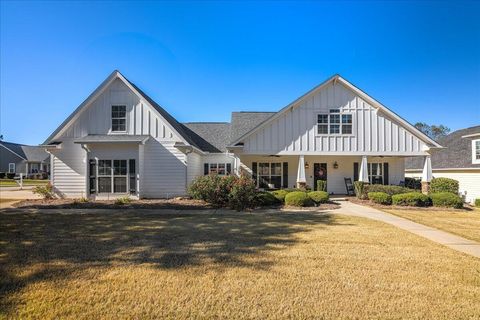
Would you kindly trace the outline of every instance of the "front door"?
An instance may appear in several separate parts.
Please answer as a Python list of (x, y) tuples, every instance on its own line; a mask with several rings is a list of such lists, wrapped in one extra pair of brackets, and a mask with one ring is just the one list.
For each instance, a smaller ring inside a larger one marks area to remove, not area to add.
[(327, 164), (325, 163), (314, 163), (314, 190), (317, 190), (317, 181), (320, 180), (327, 180)]

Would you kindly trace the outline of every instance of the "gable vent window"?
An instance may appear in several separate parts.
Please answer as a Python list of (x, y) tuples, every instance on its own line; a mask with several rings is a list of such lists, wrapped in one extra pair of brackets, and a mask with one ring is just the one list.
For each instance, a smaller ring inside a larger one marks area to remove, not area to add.
[(331, 134), (335, 135), (342, 134), (352, 134), (352, 114), (346, 113), (341, 113), (339, 109), (330, 109), (328, 114), (318, 114), (317, 119), (317, 134), (322, 135)]
[(126, 130), (126, 106), (122, 105), (115, 105), (113, 106), (112, 107), (112, 132), (125, 132)]

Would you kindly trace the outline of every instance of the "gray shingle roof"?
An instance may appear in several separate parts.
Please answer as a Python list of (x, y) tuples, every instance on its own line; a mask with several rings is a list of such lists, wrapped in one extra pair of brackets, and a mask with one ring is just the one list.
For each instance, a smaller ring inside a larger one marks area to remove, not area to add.
[(2, 141), (0, 144), (4, 146), (18, 155), (28, 161), (38, 162), (45, 161), (49, 156), (47, 152), (41, 147), (35, 146), (31, 146), (20, 144)]
[[(470, 137), (462, 138), (462, 136), (473, 134), (480, 133), (480, 126), (476, 126), (467, 128), (455, 131), (444, 137), (437, 140), (437, 142), (445, 148), (434, 152), (431, 157), (432, 165), (432, 169), (463, 168), (480, 168), (480, 164), (472, 164), (472, 152), (471, 141), (475, 139), (479, 139), (479, 137)], [(412, 157), (410, 158), (406, 158), (405, 163), (405, 169), (423, 169), (423, 157)]]
[(230, 143), (235, 141), (254, 128), (269, 118), (277, 112), (232, 112), (231, 122)]
[(214, 153), (225, 152), (229, 141), (230, 131), (230, 123), (224, 122), (190, 122), (188, 123), (182, 123), (185, 127), (187, 133), (195, 142), (200, 148), (203, 151)]

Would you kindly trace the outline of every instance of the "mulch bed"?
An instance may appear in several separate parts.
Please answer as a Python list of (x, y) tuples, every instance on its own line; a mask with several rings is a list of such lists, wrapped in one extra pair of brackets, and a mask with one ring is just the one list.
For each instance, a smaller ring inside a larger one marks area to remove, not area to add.
[[(29, 209), (162, 209), (185, 210), (196, 210), (215, 209), (217, 208), (203, 201), (180, 197), (171, 199), (148, 199), (134, 200), (127, 204), (116, 204), (114, 200), (101, 200), (81, 202), (75, 199), (56, 199), (50, 200), (38, 199), (22, 200), (11, 205), (16, 208)], [(315, 207), (307, 207), (303, 208), (293, 207), (285, 207), (285, 209), (292, 209), (312, 211), (313, 210), (329, 210), (341, 208), (339, 204), (335, 202), (328, 202)], [(265, 209), (280, 209), (283, 207), (278, 205), (276, 206), (265, 207)]]
[(127, 204), (116, 204), (114, 200), (100, 200), (84, 202), (80, 202), (74, 199), (63, 199), (45, 200), (41, 199), (25, 200), (13, 204), (13, 207), (20, 208), (45, 209), (121, 209), (176, 209), (197, 210), (210, 209), (215, 208), (203, 201), (184, 198), (174, 198), (172, 199), (148, 199), (134, 200)]
[(361, 205), (368, 206), (382, 210), (383, 209), (396, 209), (401, 210), (424, 211), (440, 211), (438, 210), (445, 211), (445, 210), (452, 211), (457, 211), (462, 212), (467, 211), (471, 211), (474, 209), (469, 205), (465, 203), (463, 209), (448, 208), (440, 207), (432, 207), (434, 206), (426, 207), (403, 206), (389, 205), (383, 205), (375, 203), (369, 200), (363, 200), (353, 197), (348, 199), (348, 201)]

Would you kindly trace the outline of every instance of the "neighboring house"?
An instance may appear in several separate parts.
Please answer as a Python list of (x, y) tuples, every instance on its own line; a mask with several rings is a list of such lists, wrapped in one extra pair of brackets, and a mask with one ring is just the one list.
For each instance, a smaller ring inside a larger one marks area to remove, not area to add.
[[(476, 126), (453, 132), (437, 141), (446, 148), (439, 150), (432, 154), (431, 158), (432, 166), (432, 172), (434, 177), (442, 177), (451, 178), (459, 181), (459, 192), (464, 195), (467, 202), (473, 202), (476, 198), (480, 198), (480, 126)], [(406, 176), (415, 178), (421, 176), (423, 164), (417, 158), (408, 158), (406, 161)]]
[(357, 179), (361, 160), (368, 161), (369, 177), (372, 183), (399, 184), (404, 178), (404, 158), (410, 156), (428, 157), (430, 149), (440, 146), (400, 117), (337, 75), (331, 78), (278, 112), (233, 112), (230, 123), (180, 123), (141, 90), (115, 70), (48, 138), (42, 146), (51, 154), (52, 171), (51, 180), (58, 194), (70, 197), (87, 196), (98, 198), (129, 194), (136, 197), (152, 198), (185, 195), (189, 184), (195, 177), (211, 173), (252, 175), (260, 188), (284, 188), (304, 184), (315, 186), (317, 179), (327, 179), (329, 193), (345, 194), (344, 178)]
[(25, 176), (33, 173), (49, 173), (50, 169), (50, 165), (49, 154), (42, 147), (36, 146), (29, 146), (15, 143), (0, 141), (0, 172), (11, 173), (23, 173)]

